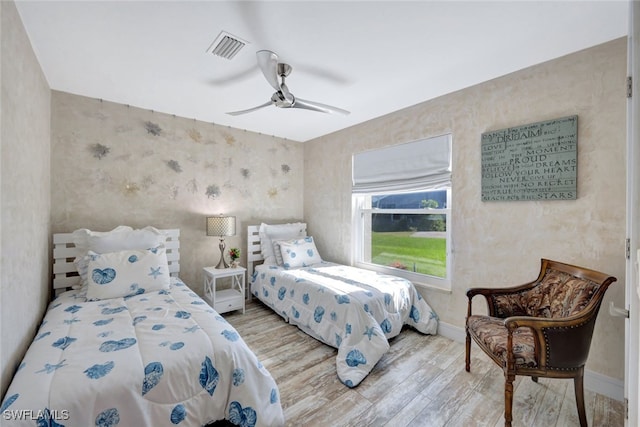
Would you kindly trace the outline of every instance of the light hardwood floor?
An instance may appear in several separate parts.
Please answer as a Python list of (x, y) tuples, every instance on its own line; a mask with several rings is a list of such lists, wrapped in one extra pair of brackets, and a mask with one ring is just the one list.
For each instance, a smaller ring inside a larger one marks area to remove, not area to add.
[[(503, 390), (504, 384), (502, 371), (476, 347), (472, 349), (471, 374), (464, 371), (464, 344), (439, 336), (426, 336), (408, 328), (390, 342), (391, 348), (362, 383), (351, 390), (337, 379), (335, 363), (336, 350), (308, 336), (254, 299), (247, 304), (246, 315), (239, 311), (223, 315), (238, 331), (278, 383), (287, 426), (386, 426), (390, 427), (417, 426), (437, 427), (442, 426), (503, 426)], [(572, 380), (555, 380), (540, 378), (538, 385), (529, 378), (518, 377), (515, 384), (513, 412), (515, 426), (532, 427), (579, 426)], [(622, 403), (585, 389), (585, 397), (589, 426), (624, 426)]]

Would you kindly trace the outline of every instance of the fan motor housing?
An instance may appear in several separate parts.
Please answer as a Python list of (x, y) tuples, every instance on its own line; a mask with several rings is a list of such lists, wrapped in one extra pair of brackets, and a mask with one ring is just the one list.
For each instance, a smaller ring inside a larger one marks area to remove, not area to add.
[(277, 66), (277, 71), (278, 75), (282, 77), (286, 77), (291, 73), (292, 69), (292, 68), (289, 64), (283, 63), (278, 63)]

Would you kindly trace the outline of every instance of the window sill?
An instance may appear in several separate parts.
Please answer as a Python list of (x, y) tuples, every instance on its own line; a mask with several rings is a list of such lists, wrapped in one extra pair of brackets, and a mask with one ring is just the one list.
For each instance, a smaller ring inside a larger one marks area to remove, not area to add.
[(417, 275), (412, 273), (407, 275), (401, 273), (403, 271), (390, 271), (390, 269), (367, 263), (360, 263), (356, 262), (354, 266), (362, 269), (374, 271), (384, 274), (392, 275), (403, 278), (412, 282), (417, 288), (421, 288), (425, 290), (443, 292), (441, 293), (451, 294), (452, 290), (449, 282), (443, 280), (442, 284), (427, 283), (430, 276), (422, 275), (418, 275), (424, 278), (424, 281), (420, 279), (416, 279)]

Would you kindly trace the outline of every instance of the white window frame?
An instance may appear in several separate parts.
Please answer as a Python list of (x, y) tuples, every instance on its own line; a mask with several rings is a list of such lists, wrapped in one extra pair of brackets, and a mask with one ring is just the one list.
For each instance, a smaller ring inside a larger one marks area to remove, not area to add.
[[(415, 284), (450, 291), (451, 287), (451, 274), (453, 261), (452, 250), (452, 191), (450, 185), (443, 188), (417, 188), (411, 192), (447, 190), (447, 203), (445, 209), (432, 209), (428, 208), (418, 209), (387, 209), (371, 208), (371, 194), (352, 194), (352, 200), (353, 247), (352, 264), (358, 267), (398, 276), (408, 279)], [(385, 213), (412, 214), (423, 214), (428, 213), (445, 215), (446, 221), (446, 276), (442, 278), (421, 273), (385, 266), (364, 261), (371, 258), (366, 256), (366, 252), (371, 250), (370, 235), (371, 226), (370, 219), (373, 212)], [(399, 194), (402, 192), (389, 192), (385, 194)], [(381, 195), (377, 191), (374, 195)], [(367, 232), (369, 241), (367, 245)]]

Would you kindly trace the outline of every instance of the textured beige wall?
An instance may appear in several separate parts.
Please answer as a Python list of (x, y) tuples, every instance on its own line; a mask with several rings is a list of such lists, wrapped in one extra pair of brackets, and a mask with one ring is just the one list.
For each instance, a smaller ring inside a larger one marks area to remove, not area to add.
[[(451, 293), (421, 289), (443, 321), (463, 329), (466, 310), (465, 289), (477, 285), (519, 284), (535, 278), (542, 257), (590, 267), (616, 276), (619, 280), (609, 291), (599, 316), (587, 369), (618, 379), (623, 379), (624, 325), (622, 320), (608, 316), (606, 305), (612, 300), (619, 306), (623, 305), (625, 270), (624, 253), (625, 225), (626, 39), (620, 39), (456, 92), (306, 143), (304, 157), (304, 210), (310, 233), (317, 237), (320, 252), (328, 259), (349, 263), (351, 246), (351, 155), (356, 152), (450, 132), (453, 136), (453, 284)], [(480, 137), (483, 132), (578, 114), (578, 200), (519, 202), (482, 202), (480, 198), (481, 176)]]
[(205, 216), (222, 213), (237, 216), (237, 236), (227, 238), (227, 248), (240, 247), (243, 253), (242, 264), (246, 258), (246, 226), (264, 221), (278, 221), (303, 218), (303, 144), (273, 137), (65, 93), (54, 91), (52, 97), (52, 232), (66, 232), (83, 227), (98, 230), (109, 230), (120, 224), (136, 227), (181, 228), (181, 277), (202, 295), (202, 267), (216, 265), (219, 258), (218, 238), (205, 236)]
[(0, 1), (0, 52), (1, 56), (0, 137), (1, 148), (0, 213), (1, 262), (0, 267), (0, 365), (2, 370), (1, 391), (3, 396), (14, 371), (31, 341), (40, 322), (49, 297), (50, 269), (49, 252), (50, 230), (50, 90), (36, 59), (14, 3), (6, 1)]

